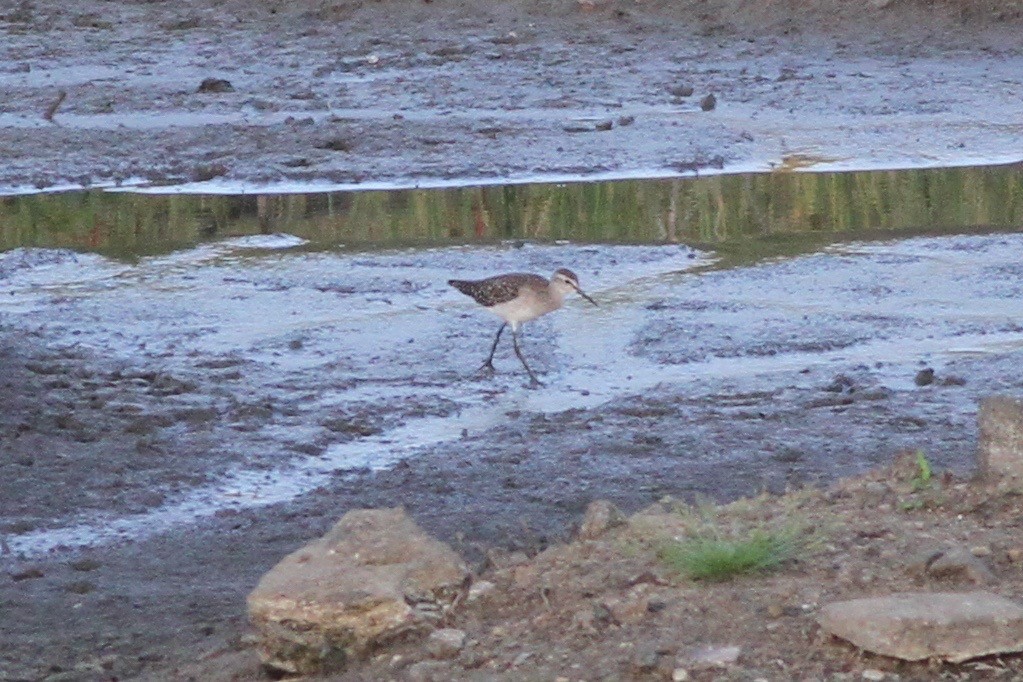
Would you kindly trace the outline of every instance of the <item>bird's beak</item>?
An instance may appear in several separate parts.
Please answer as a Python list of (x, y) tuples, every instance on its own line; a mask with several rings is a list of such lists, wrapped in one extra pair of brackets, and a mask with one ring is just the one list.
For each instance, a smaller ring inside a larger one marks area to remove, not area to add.
[(577, 286), (574, 286), (577, 292), (585, 299), (594, 305), (594, 306), (599, 307), (597, 303)]

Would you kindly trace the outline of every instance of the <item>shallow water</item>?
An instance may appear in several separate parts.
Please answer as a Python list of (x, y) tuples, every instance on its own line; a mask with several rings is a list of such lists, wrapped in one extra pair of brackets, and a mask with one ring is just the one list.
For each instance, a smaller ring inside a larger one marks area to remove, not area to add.
[[(4, 203), (3, 243), (50, 247), (0, 253), (0, 321), (7, 338), (34, 338), (58, 359), (52, 373), (73, 375), (74, 362), (99, 366), (81, 385), (107, 402), (93, 414), (100, 431), (97, 449), (80, 448), (74, 491), (81, 501), (52, 499), (51, 469), (41, 462), (8, 493), (16, 503), (3, 515), (20, 529), (5, 540), (12, 551), (26, 555), (152, 534), (227, 511), (287, 502), (333, 481), (473, 439), (501, 448), (498, 429), (524, 415), (563, 415), (649, 394), (676, 395), (713, 404), (720, 395), (808, 391), (835, 374), (857, 373), (888, 392), (911, 391), (921, 363), (948, 374), (965, 359), (991, 358), (990, 369), (973, 362), (969, 387), (953, 386), (935, 398), (951, 420), (969, 420), (979, 394), (1007, 386), (1003, 362), (1023, 350), (1023, 235), (1017, 234), (1023, 202), (1017, 168), (822, 176), (786, 174), (684, 181), (301, 197), (159, 197), (101, 193), (23, 197)], [(528, 391), (515, 357), (502, 346), (493, 381), (474, 377), (498, 322), (445, 284), (449, 276), (471, 277), (512, 270), (548, 272), (565, 264), (575, 269), (600, 309), (574, 299), (565, 309), (526, 327), (526, 352), (548, 385)], [(126, 405), (144, 416), (169, 417), (153, 436), (187, 452), (189, 442), (218, 444), (177, 459), (139, 461), (131, 449), (113, 474), (89, 465), (116, 429), (102, 425), (112, 405)], [(120, 378), (135, 367), (152, 368), (188, 387), (155, 400)], [(144, 482), (124, 484), (124, 472), (145, 466)], [(195, 409), (215, 415), (209, 423), (192, 423)], [(728, 457), (758, 457), (756, 447)], [(53, 250), (70, 245), (92, 253)], [(140, 503), (141, 491), (161, 495)]]
[(674, 243), (713, 245), (716, 250), (748, 262), (763, 256), (812, 252), (831, 242), (856, 238), (1019, 228), (1023, 223), (1023, 169), (1021, 165), (828, 173), (792, 172), (813, 167), (820, 159), (793, 155), (774, 172), (669, 179), (468, 187), (438, 190), (367, 191), (308, 194), (162, 195), (96, 191), (0, 197), (0, 250), (30, 246), (93, 251), (126, 261), (243, 235), (286, 233), (306, 239), (312, 248), (374, 249), (401, 246), (444, 246), (498, 243), (503, 240), (558, 241), (628, 244)]

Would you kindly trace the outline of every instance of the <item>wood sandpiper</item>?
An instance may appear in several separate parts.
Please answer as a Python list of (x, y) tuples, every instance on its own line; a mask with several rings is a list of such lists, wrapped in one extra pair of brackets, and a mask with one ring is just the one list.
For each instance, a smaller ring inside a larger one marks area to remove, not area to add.
[(549, 280), (537, 274), (517, 273), (503, 274), (479, 280), (449, 280), (449, 284), (504, 320), (496, 335), (488, 357), (479, 370), (492, 374), (494, 370), (493, 359), (500, 337), (506, 326), (511, 325), (514, 351), (529, 375), (532, 387), (542, 385), (530, 368), (520, 350), (517, 337), (518, 328), (521, 324), (561, 308), (567, 294), (575, 291), (596, 307), (596, 302), (580, 289), (577, 276), (571, 271), (563, 268), (557, 270)]

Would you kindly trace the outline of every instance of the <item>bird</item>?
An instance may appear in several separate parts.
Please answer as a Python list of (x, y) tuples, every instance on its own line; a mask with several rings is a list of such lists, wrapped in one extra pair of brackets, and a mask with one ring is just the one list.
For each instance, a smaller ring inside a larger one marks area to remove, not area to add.
[(530, 378), (532, 387), (543, 385), (526, 362), (518, 343), (518, 329), (520, 325), (561, 308), (567, 294), (576, 292), (595, 306), (600, 306), (580, 288), (578, 277), (569, 269), (561, 268), (556, 270), (549, 280), (541, 275), (528, 273), (509, 273), (478, 280), (466, 280), (450, 279), (448, 284), (474, 300), (489, 311), (502, 318), (504, 322), (498, 330), (488, 357), (480, 368), (481, 372), (494, 373), (493, 358), (502, 333), (507, 326), (511, 326), (514, 350)]

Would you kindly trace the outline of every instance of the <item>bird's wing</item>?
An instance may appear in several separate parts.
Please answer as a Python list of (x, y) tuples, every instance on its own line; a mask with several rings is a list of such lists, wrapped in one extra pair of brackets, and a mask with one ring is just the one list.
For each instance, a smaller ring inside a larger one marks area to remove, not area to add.
[(547, 288), (548, 280), (536, 274), (512, 273), (475, 281), (451, 280), (449, 283), (463, 293), (473, 298), (476, 302), (485, 307), (490, 307), (511, 301), (517, 297), (522, 287), (526, 285)]

